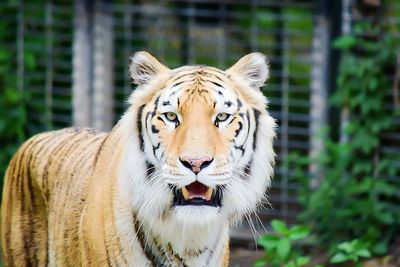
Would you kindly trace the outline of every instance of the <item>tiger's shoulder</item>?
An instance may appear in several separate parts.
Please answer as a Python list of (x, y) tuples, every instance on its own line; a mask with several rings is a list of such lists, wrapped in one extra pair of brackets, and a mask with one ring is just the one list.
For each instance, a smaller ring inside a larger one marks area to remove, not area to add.
[(67, 128), (59, 130), (49, 131), (37, 134), (33, 136), (23, 143), (11, 160), (7, 172), (6, 176), (20, 174), (23, 168), (29, 169), (31, 177), (35, 179), (36, 184), (40, 186), (42, 190), (48, 191), (48, 188), (53, 186), (53, 179), (64, 178), (64, 173), (83, 172), (89, 172), (94, 165), (92, 164), (101, 150), (101, 145), (107, 137), (108, 133), (98, 131), (88, 128)]

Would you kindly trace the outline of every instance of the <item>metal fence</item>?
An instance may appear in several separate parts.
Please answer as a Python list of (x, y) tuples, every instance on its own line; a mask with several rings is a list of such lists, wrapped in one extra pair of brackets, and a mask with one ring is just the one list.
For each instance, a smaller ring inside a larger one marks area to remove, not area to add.
[[(297, 185), (289, 179), (290, 169), (286, 168), (284, 162), (290, 152), (296, 151), (305, 155), (316, 155), (323, 145), (318, 137), (320, 128), (327, 123), (327, 100), (330, 78), (329, 73), (331, 22), (324, 10), (335, 1), (255, 0), (232, 0), (216, 1), (204, 0), (136, 1), (128, 4), (124, 1), (76, 1), (72, 3), (57, 1), (37, 4), (21, 1), (17, 4), (1, 7), (1, 16), (15, 32), (15, 36), (9, 38), (10, 52), (15, 54), (16, 77), (19, 89), (30, 93), (28, 120), (30, 134), (47, 129), (59, 128), (72, 125), (93, 127), (107, 130), (118, 120), (126, 107), (125, 100), (134, 88), (127, 73), (129, 56), (139, 50), (147, 50), (169, 66), (174, 67), (186, 64), (207, 64), (226, 69), (243, 55), (252, 51), (260, 51), (267, 55), (271, 64), (271, 77), (262, 90), (269, 99), (269, 110), (278, 123), (278, 138), (275, 144), (277, 159), (274, 181), (267, 197), (273, 208), (259, 211), (260, 220), (266, 223), (274, 216), (293, 222), (300, 209), (296, 195)], [(390, 140), (390, 145), (383, 147), (385, 153), (399, 153), (400, 141), (398, 134), (391, 132), (382, 137)], [(245, 224), (233, 235), (238, 239), (253, 239), (249, 227)], [(343, 25), (352, 18), (351, 7), (344, 4)], [(395, 9), (400, 9), (399, 4), (395, 4)], [(255, 222), (257, 228), (263, 227)]]
[[(326, 110), (326, 68), (328, 40), (326, 24), (318, 12), (317, 3), (313, 1), (215, 1), (202, 0), (174, 1), (146, 1), (134, 4), (119, 2), (113, 3), (102, 1), (77, 1), (73, 4), (51, 2), (36, 4), (20, 1), (18, 5), (10, 6), (2, 18), (8, 19), (10, 27), (14, 27), (16, 37), (10, 48), (15, 54), (18, 86), (30, 94), (28, 128), (30, 133), (73, 125), (86, 126), (107, 130), (118, 120), (126, 107), (125, 100), (134, 88), (127, 73), (128, 57), (138, 50), (148, 50), (171, 68), (186, 64), (207, 64), (226, 69), (242, 56), (252, 51), (260, 51), (268, 56), (271, 66), (271, 77), (263, 91), (270, 101), (269, 110), (279, 125), (276, 144), (277, 162), (273, 183), (268, 195), (272, 208), (260, 210), (259, 217), (265, 224), (273, 217), (279, 217), (292, 222), (300, 209), (296, 196), (296, 184), (289, 181), (288, 176), (289, 170), (282, 164), (292, 150), (303, 154), (318, 151), (317, 130), (325, 122)], [(245, 224), (233, 235), (240, 239), (252, 239), (250, 228)], [(256, 228), (261, 228), (254, 217)]]

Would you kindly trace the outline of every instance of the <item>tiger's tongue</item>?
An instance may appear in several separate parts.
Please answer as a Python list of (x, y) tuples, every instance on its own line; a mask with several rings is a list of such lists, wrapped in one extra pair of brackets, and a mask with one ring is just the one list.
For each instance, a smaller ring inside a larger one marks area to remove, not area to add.
[(185, 200), (187, 200), (197, 198), (201, 198), (207, 201), (209, 201), (211, 198), (213, 191), (213, 189), (201, 183), (196, 181), (182, 188), (182, 193)]
[(197, 195), (195, 196), (205, 195), (208, 189), (208, 187), (201, 183), (196, 181), (196, 182), (191, 183), (190, 185), (186, 186), (186, 189), (189, 191), (190, 195)]

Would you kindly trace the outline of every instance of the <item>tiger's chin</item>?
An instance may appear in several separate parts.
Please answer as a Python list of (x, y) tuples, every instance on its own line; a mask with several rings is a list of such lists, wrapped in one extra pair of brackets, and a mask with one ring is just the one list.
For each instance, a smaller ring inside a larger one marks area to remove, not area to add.
[[(184, 206), (175, 206), (172, 211), (171, 218), (173, 220), (183, 227), (191, 227), (189, 226), (196, 227), (206, 227), (213, 224), (213, 223), (220, 222), (222, 218), (221, 219), (220, 208), (218, 207), (208, 206), (202, 205), (204, 206), (192, 205), (186, 205)], [(182, 228), (183, 232), (186, 229)]]

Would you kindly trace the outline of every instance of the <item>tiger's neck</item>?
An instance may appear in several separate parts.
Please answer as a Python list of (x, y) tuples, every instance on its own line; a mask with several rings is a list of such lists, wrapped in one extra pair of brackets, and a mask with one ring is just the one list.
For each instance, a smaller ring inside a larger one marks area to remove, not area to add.
[(174, 222), (167, 220), (164, 221), (156, 220), (150, 224), (139, 220), (134, 212), (133, 217), (134, 227), (137, 237), (146, 256), (155, 266), (222, 266), (229, 240), (228, 233), (228, 224), (223, 224), (204, 227), (185, 226), (186, 230), (182, 228)]

